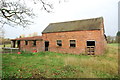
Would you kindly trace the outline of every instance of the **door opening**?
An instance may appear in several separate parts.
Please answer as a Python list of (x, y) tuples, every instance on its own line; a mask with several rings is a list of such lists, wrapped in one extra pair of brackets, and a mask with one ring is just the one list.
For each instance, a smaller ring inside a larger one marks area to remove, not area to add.
[(49, 41), (45, 41), (45, 51), (48, 51), (49, 47)]
[(95, 53), (95, 41), (87, 41), (86, 44), (87, 42), (86, 53), (89, 55), (94, 55)]
[(20, 48), (20, 40), (18, 40), (17, 43), (17, 47)]

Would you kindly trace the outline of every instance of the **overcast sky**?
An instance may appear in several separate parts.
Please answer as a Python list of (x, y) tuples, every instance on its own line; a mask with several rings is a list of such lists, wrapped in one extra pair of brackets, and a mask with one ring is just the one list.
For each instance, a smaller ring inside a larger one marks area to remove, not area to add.
[[(34, 12), (36, 12), (37, 16), (38, 17), (34, 18), (34, 24), (30, 25), (28, 28), (16, 27), (5, 26), (4, 28), (5, 32), (5, 37), (8, 38), (14, 38), (18, 37), (22, 34), (25, 34), (27, 36), (28, 34), (32, 34), (34, 32), (38, 32), (39, 35), (41, 35), (41, 32), (47, 27), (49, 23), (60, 22), (69, 21), (85, 19), (100, 17), (103, 17), (104, 19), (105, 34), (108, 36), (108, 35), (113, 36), (115, 36), (118, 30), (118, 4), (119, 0), (66, 0), (66, 2), (61, 2), (61, 4), (60, 4), (55, 0), (55, 2), (51, 2), (54, 3), (54, 8), (52, 13), (48, 13), (44, 11), (39, 9), (38, 5), (34, 5)], [(31, 3), (29, 2), (27, 3), (31, 5)]]

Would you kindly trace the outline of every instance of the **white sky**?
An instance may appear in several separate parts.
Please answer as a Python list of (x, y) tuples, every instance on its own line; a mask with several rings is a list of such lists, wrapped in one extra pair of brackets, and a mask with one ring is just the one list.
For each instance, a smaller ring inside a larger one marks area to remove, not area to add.
[[(27, 36), (28, 34), (32, 34), (34, 32), (38, 32), (39, 35), (41, 35), (41, 32), (46, 28), (49, 23), (60, 22), (76, 20), (86, 19), (100, 17), (102, 16), (104, 19), (105, 34), (108, 36), (108, 35), (113, 36), (115, 36), (118, 30), (118, 4), (119, 0), (66, 0), (66, 2), (63, 2), (60, 4), (53, 2), (54, 4), (54, 8), (53, 13), (48, 13), (38, 8), (41, 5), (34, 5), (34, 11), (36, 12), (37, 16), (38, 17), (34, 18), (34, 24), (30, 25), (28, 28), (16, 27), (15, 28), (13, 27), (6, 26), (4, 27), (5, 33), (5, 37), (8, 38), (14, 38), (18, 37), (22, 34), (25, 34)], [(29, 2), (28, 1), (29, 5), (33, 5)]]

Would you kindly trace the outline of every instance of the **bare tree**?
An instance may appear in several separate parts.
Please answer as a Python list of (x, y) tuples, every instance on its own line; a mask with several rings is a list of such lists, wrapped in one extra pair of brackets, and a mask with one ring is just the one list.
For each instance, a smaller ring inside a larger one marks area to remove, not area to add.
[(107, 42), (110, 43), (115, 43), (116, 41), (116, 36), (107, 36)]
[[(4, 24), (6, 24), (14, 27), (15, 26), (17, 25), (25, 27), (28, 25), (31, 25), (29, 24), (34, 23), (29, 19), (34, 19), (32, 18), (36, 15), (33, 13), (33, 10), (27, 7), (25, 1), (26, 0), (0, 0), (0, 25), (1, 23), (4, 27)], [(42, 4), (42, 9), (43, 9), (49, 13), (51, 12), (51, 9), (53, 9), (53, 4), (50, 3), (45, 0), (32, 0), (34, 4), (39, 4), (39, 2), (41, 6)], [(62, 0), (58, 0), (59, 2)]]
[(26, 27), (27, 24), (28, 26), (31, 22), (28, 18), (32, 17), (35, 15), (31, 12), (33, 11), (31, 10), (24, 5), (19, 2), (10, 2), (6, 0), (1, 0), (0, 6), (1, 4), (0, 9), (0, 23), (4, 25), (5, 24), (7, 24), (11, 26), (15, 26), (16, 24), (21, 26)]
[(20, 37), (20, 38), (24, 38), (25, 36), (25, 34), (21, 34)]

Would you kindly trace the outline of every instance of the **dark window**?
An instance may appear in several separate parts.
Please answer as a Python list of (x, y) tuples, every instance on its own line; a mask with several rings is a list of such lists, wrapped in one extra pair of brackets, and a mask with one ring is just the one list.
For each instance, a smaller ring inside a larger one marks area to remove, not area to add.
[(87, 46), (95, 46), (95, 41), (87, 41)]
[(25, 45), (28, 45), (28, 41), (25, 41)]
[(36, 40), (33, 41), (33, 46), (36, 46)]
[(62, 40), (57, 40), (57, 44), (58, 46), (62, 46)]
[(76, 47), (76, 41), (74, 40), (70, 40), (70, 47)]

